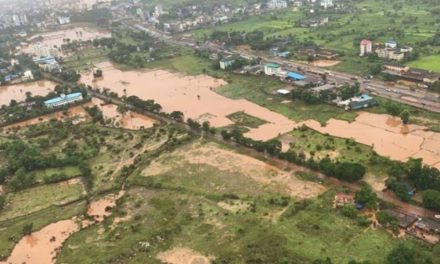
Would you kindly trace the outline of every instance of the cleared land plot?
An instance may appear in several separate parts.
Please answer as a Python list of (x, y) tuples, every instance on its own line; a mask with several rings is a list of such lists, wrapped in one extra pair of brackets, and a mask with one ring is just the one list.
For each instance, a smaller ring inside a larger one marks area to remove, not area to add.
[(62, 205), (77, 200), (85, 195), (83, 186), (80, 181), (68, 181), (55, 184), (39, 186), (28, 189), (16, 193), (8, 194), (7, 199), (8, 203), (2, 211), (0, 215), (0, 221), (30, 214), (32, 213), (54, 205)]
[(266, 121), (258, 118), (247, 114), (243, 111), (240, 111), (227, 116), (230, 119), (235, 123), (235, 125), (248, 127), (251, 128), (257, 128), (262, 125), (268, 122)]

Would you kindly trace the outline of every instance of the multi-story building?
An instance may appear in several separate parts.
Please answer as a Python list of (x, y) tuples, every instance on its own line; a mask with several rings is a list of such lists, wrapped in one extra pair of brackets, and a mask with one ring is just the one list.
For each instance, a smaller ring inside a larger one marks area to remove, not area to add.
[(373, 44), (370, 40), (364, 39), (360, 42), (360, 56), (363, 56), (367, 54), (371, 54), (373, 51)]
[(279, 9), (287, 8), (287, 1), (281, 0), (269, 0), (267, 3), (267, 8), (272, 10)]

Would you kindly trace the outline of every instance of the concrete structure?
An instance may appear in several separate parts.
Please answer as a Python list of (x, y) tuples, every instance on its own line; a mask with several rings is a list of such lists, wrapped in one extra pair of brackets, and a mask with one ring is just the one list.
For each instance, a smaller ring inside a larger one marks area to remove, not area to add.
[(405, 58), (405, 52), (401, 52), (400, 49), (391, 48), (387, 47), (378, 47), (375, 51), (378, 57), (381, 58), (392, 60), (401, 61)]
[(264, 68), (264, 72), (265, 74), (270, 76), (274, 75), (278, 75), (282, 70), (281, 66), (277, 64), (273, 63), (267, 63), (269, 64), (265, 64)]
[(58, 19), (58, 21), (60, 25), (69, 24), (70, 22), (70, 17), (66, 16), (59, 16)]
[(353, 97), (347, 100), (337, 102), (337, 106), (344, 107), (345, 110), (356, 110), (369, 107), (376, 105), (377, 105), (377, 101), (373, 98), (367, 94), (363, 94), (363, 95), (355, 97)]
[(360, 43), (360, 56), (364, 56), (364, 55), (373, 53), (373, 45), (372, 41), (365, 39), (363, 39)]
[(295, 72), (288, 72), (286, 78), (291, 79), (295, 81), (301, 81), (305, 79), (306, 78), (305, 76)]
[(313, 28), (323, 26), (328, 24), (329, 20), (329, 18), (327, 17), (317, 17), (319, 18), (315, 18), (307, 19), (305, 20), (300, 23), (301, 27), (309, 28)]
[(62, 106), (79, 101), (83, 101), (83, 97), (81, 93), (73, 93), (71, 94), (66, 95), (62, 95), (59, 97), (53, 98), (44, 102), (45, 106), (49, 108), (59, 107)]
[(419, 83), (425, 83), (431, 85), (439, 81), (440, 81), (440, 73), (415, 68), (411, 68), (407, 66), (391, 64), (384, 65), (383, 73), (405, 80), (414, 82)]
[(228, 68), (232, 67), (233, 63), (234, 65), (235, 59), (231, 57), (227, 57), (225, 58), (221, 60), (220, 60), (219, 64), (221, 69), (224, 70), (228, 69)]
[(287, 1), (283, 0), (269, 0), (266, 5), (267, 5), (267, 8), (271, 10), (287, 8)]
[(277, 94), (285, 96), (283, 95), (286, 95), (290, 94), (290, 91), (286, 89), (279, 89), (278, 91), (277, 89)]
[(37, 45), (33, 45), (33, 52), (35, 56), (40, 57), (47, 57), (51, 56), (53, 57), (57, 57), (59, 56), (59, 52), (58, 49), (41, 44), (35, 44)]
[(48, 56), (46, 57), (34, 57), (33, 60), (36, 64), (38, 64), (41, 69), (45, 71), (51, 72), (56, 71), (60, 71), (61, 68), (59, 64), (53, 56)]
[(22, 81), (29, 81), (34, 80), (34, 77), (32, 71), (28, 70), (26, 71), (25, 71), (22, 77)]
[(393, 40), (388, 40), (390, 41), (385, 42), (385, 45), (386, 47), (394, 49), (397, 48), (397, 42)]
[(333, 1), (334, 0), (321, 0), (320, 4), (321, 6), (322, 7), (326, 9), (334, 6)]

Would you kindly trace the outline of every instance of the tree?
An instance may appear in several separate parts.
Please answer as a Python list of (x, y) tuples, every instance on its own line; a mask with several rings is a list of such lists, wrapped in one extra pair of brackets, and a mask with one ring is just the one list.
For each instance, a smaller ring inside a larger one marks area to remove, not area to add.
[(440, 212), (440, 192), (435, 190), (427, 190), (423, 192), (423, 206), (429, 209), (435, 210)]
[(403, 244), (399, 244), (398, 246), (391, 251), (387, 257), (387, 263), (390, 264), (415, 264), (417, 263), (416, 252), (412, 249), (408, 247)]
[(170, 117), (174, 120), (178, 122), (183, 122), (184, 120), (184, 114), (180, 111), (174, 111), (170, 113)]
[(204, 121), (202, 124), (202, 128), (204, 132), (209, 132), (210, 128), (210, 122), (208, 121)]
[(6, 198), (2, 195), (0, 195), (0, 209), (1, 211), (4, 207), (6, 203)]
[(344, 162), (336, 164), (334, 174), (335, 177), (349, 182), (354, 182), (362, 179), (366, 172), (366, 170), (364, 166), (357, 163)]
[(409, 122), (410, 114), (408, 110), (404, 110), (400, 113), (400, 117), (403, 123), (404, 124), (408, 124)]
[(28, 223), (30, 224), (25, 224), (22, 229), (22, 233), (24, 236), (29, 235), (32, 233), (33, 227), (33, 223)]
[(360, 190), (355, 193), (355, 199), (356, 203), (358, 203), (362, 204), (366, 207), (371, 209), (375, 209), (377, 206), (377, 196), (368, 185), (364, 185)]

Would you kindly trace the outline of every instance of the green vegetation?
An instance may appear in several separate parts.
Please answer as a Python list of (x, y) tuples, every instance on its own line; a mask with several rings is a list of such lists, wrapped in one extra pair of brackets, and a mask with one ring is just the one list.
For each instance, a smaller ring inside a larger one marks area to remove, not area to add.
[(242, 126), (252, 128), (256, 128), (268, 122), (262, 119), (249, 115), (242, 111), (228, 115), (230, 116), (226, 116), (231, 120), (238, 126)]
[(440, 56), (438, 55), (427, 55), (429, 56), (424, 56), (416, 60), (409, 63), (408, 64), (409, 66), (423, 69), (438, 72), (440, 72)]

